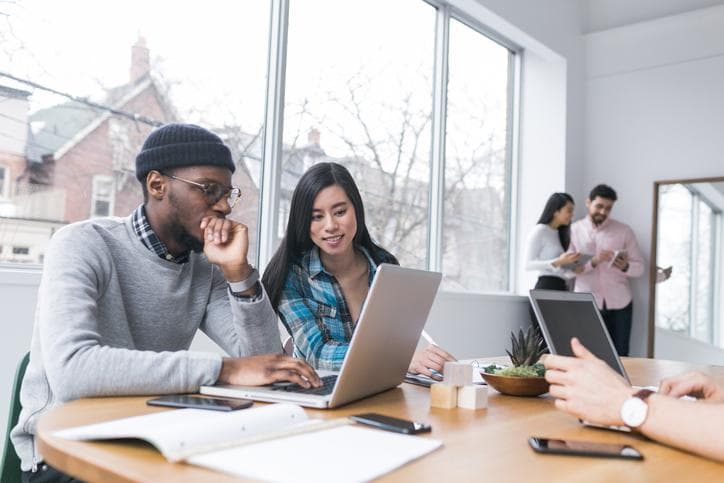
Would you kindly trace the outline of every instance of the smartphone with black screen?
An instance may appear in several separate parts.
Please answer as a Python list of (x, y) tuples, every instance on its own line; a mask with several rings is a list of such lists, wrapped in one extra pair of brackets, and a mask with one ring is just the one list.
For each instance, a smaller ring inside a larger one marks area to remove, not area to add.
[(232, 399), (214, 398), (186, 395), (166, 395), (158, 398), (147, 400), (147, 404), (153, 406), (159, 406), (179, 408), (188, 408), (203, 409), (221, 411), (230, 411), (248, 408), (252, 406), (253, 401), (244, 399)]
[(530, 437), (528, 441), (533, 450), (537, 452), (543, 453), (584, 456), (621, 458), (637, 460), (643, 460), (643, 455), (637, 450), (630, 445), (558, 439), (554, 439), (535, 437)]
[(414, 434), (432, 431), (429, 424), (405, 420), (376, 413), (365, 413), (356, 415), (350, 416), (351, 419), (359, 423), (371, 426), (379, 429), (406, 434)]

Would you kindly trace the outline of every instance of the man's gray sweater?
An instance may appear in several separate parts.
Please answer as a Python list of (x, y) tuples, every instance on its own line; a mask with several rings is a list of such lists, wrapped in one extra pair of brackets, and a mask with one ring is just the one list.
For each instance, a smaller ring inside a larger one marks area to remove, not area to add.
[(33, 437), (39, 417), (46, 411), (67, 401), (85, 397), (196, 392), (201, 385), (212, 384), (217, 380), (222, 362), (221, 355), (187, 351), (198, 328), (204, 332), (231, 356), (237, 357), (281, 351), (281, 346), (276, 317), (266, 295), (254, 303), (241, 300), (231, 294), (220, 270), (208, 262), (203, 254), (192, 253), (187, 263), (177, 264), (160, 258), (143, 245), (135, 233), (129, 217), (91, 220), (64, 227), (53, 236), (46, 253), (35, 318), (30, 361), (21, 389), (22, 412), (11, 437), (25, 472), (43, 458), (35, 449)]

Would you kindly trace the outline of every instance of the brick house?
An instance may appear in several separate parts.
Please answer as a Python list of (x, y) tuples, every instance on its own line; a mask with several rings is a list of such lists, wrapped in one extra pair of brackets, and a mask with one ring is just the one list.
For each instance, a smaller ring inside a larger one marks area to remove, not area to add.
[[(128, 83), (109, 90), (101, 104), (78, 101), (70, 101), (28, 114), (30, 92), (0, 87), (0, 95), (14, 102), (0, 104), (0, 139), (16, 139), (15, 143), (4, 142), (0, 147), (0, 247), (12, 244), (12, 248), (0, 249), (0, 261), (42, 263), (46, 242), (57, 228), (65, 224), (100, 216), (127, 216), (142, 200), (141, 186), (135, 177), (135, 157), (148, 134), (158, 125), (176, 120), (175, 110), (150, 74), (149, 52), (142, 37), (132, 48), (130, 78)], [(237, 167), (233, 180), (234, 185), (242, 188), (245, 197), (233, 217), (247, 223), (252, 234), (256, 232), (256, 217), (258, 202), (258, 188), (245, 164), (238, 138), (243, 135), (227, 127), (227, 133), (220, 133), (230, 145)]]
[(53, 192), (56, 208), (44, 217), (70, 223), (93, 217), (110, 215), (125, 216), (141, 201), (141, 188), (134, 175), (135, 155), (146, 136), (155, 126), (175, 119), (174, 111), (150, 75), (148, 50), (142, 38), (133, 47), (129, 83), (112, 89), (108, 92), (103, 104), (120, 113), (134, 113), (140, 120), (80, 102), (72, 101), (38, 111), (29, 117), (30, 131), (26, 153), (29, 170), (17, 181), (31, 194), (44, 191)]

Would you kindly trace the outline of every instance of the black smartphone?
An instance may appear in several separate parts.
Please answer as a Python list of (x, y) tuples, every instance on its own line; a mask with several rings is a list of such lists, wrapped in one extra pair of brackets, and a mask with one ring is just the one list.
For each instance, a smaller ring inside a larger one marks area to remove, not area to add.
[(214, 398), (185, 395), (166, 395), (158, 398), (147, 400), (147, 405), (180, 408), (191, 408), (212, 410), (221, 411), (230, 411), (248, 408), (252, 406), (253, 401), (244, 399), (232, 399)]
[(388, 416), (376, 413), (366, 413), (351, 416), (349, 418), (361, 424), (368, 425), (379, 429), (406, 434), (417, 434), (431, 431), (431, 426), (425, 423), (415, 422)]
[(585, 456), (621, 458), (625, 459), (643, 460), (643, 455), (637, 450), (631, 446), (623, 444), (602, 443), (583, 441), (530, 437), (528, 441), (530, 446), (537, 452), (544, 453)]

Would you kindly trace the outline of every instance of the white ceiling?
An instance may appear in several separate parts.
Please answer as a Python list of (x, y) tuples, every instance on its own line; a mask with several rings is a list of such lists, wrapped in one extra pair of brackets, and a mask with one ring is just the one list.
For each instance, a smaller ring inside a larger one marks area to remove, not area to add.
[(596, 31), (605, 30), (648, 20), (684, 13), (690, 11), (717, 5), (724, 5), (724, 0), (571, 0), (581, 2), (581, 29), (584, 34)]

